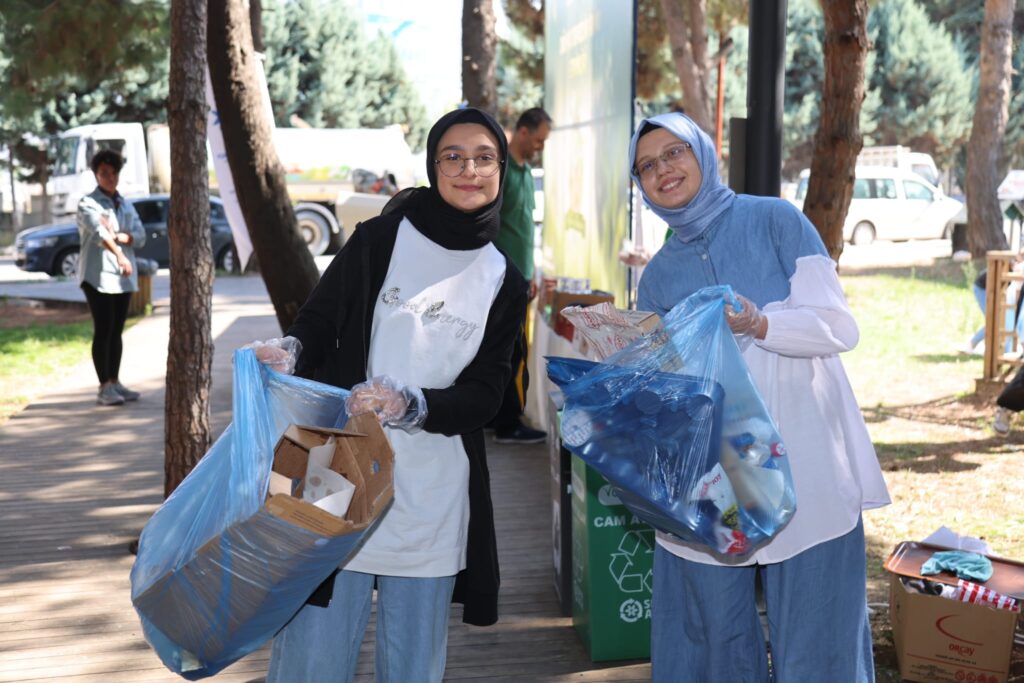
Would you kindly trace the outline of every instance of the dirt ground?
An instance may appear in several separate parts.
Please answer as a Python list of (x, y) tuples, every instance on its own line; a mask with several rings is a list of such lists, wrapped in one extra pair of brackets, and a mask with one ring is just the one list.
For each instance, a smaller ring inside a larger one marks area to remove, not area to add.
[(54, 305), (45, 305), (41, 302), (25, 300), (5, 299), (0, 299), (0, 328), (14, 328), (37, 324), (63, 324), (87, 321), (91, 318), (84, 304), (71, 303)]

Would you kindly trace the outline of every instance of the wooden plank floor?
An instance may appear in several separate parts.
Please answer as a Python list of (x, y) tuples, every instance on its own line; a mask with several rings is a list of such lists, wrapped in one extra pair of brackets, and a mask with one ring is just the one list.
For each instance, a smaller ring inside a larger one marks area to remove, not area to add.
[[(146, 643), (130, 600), (129, 573), (133, 559), (125, 550), (162, 497), (163, 371), (166, 361), (166, 317), (156, 315), (139, 323), (124, 336), (126, 357), (121, 376), (145, 393), (140, 402), (113, 409), (95, 406), (89, 368), (70, 374), (80, 379), (53, 387), (49, 395), (0, 427), (0, 682), (37, 681), (128, 683), (183, 680), (166, 670)], [(489, 446), (502, 572), (501, 619), (493, 628), (470, 627), (461, 623), (461, 607), (453, 608), (446, 680), (531, 681), (646, 681), (651, 677), (645, 662), (591, 664), (568, 619), (559, 615), (552, 583), (546, 446)], [(272, 311), (243, 302), (215, 309), (216, 352), (213, 398), (215, 432), (219, 433), (230, 417), (230, 351), (248, 340), (276, 335)], [(269, 652), (265, 647), (213, 677), (219, 681), (263, 681)], [(372, 681), (372, 620), (362, 650), (357, 681)]]

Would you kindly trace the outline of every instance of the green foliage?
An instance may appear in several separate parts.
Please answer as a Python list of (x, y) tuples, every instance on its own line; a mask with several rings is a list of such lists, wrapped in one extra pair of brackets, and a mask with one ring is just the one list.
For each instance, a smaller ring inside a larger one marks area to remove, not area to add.
[(1018, 39), (1018, 44), (1014, 52), (1013, 61), (1013, 74), (1011, 80), (1011, 99), (1009, 107), (1009, 115), (1004, 142), (1004, 157), (1008, 166), (1012, 168), (1024, 168), (1024, 40)]
[(0, 80), (0, 104), (5, 115), (29, 119), (42, 105), (72, 95), (80, 115), (93, 116), (102, 108), (103, 93), (133, 91), (142, 72), (167, 59), (168, 31), (168, 3), (157, 0), (134, 0), (129, 3), (112, 0), (56, 0), (47, 3), (6, 0), (0, 25), (7, 63)]
[(882, 0), (872, 12), (868, 21), (869, 34), (875, 47), (876, 61), (868, 87), (879, 96), (879, 110), (875, 118), (877, 126), (874, 136), (878, 144), (900, 144), (933, 154), (940, 166), (949, 164), (957, 150), (969, 138), (973, 108), (972, 88), (977, 71), (970, 65), (964, 40), (953, 37), (944, 27), (932, 23), (922, 8), (912, 0)]
[(139, 121), (147, 123), (165, 120), (168, 85), (168, 3), (156, 0), (135, 0), (129, 4), (112, 0), (57, 0), (47, 3), (7, 0), (0, 18), (0, 141), (14, 148), (24, 179), (40, 182), (46, 178), (47, 157), (44, 151), (47, 139), (70, 127), (100, 122)]
[(288, 127), (295, 116), (314, 127), (378, 127), (399, 122), (407, 127), (407, 139), (414, 149), (422, 149), (429, 125), (423, 105), (415, 88), (405, 73), (392, 41), (384, 35), (369, 37), (364, 34), (362, 18), (345, 3), (321, 2), (317, 0), (269, 0), (264, 3), (263, 14), (268, 86), (277, 124)]
[(510, 129), (514, 126), (519, 115), (528, 108), (543, 105), (544, 55), (543, 12), (536, 9), (530, 0), (503, 0), (503, 8), (509, 20), (511, 33), (507, 39), (499, 38), (497, 50), (497, 66), (498, 118), (500, 123)]
[(800, 171), (809, 166), (818, 123), (824, 76), (824, 55), (823, 51), (824, 19), (819, 3), (814, 0), (792, 0), (788, 5), (784, 95), (783, 145), (784, 175), (795, 178)]
[[(802, 169), (809, 168), (814, 149), (814, 139), (820, 120), (820, 106), (824, 84), (824, 54), (823, 45), (825, 26), (820, 3), (815, 0), (791, 0), (788, 6), (786, 56), (786, 68), (784, 80), (783, 175), (794, 179)], [(865, 145), (871, 145), (879, 104), (878, 94), (868, 91), (862, 103), (859, 122)], [(869, 51), (865, 66), (865, 80), (874, 71), (875, 54)]]
[[(1024, 74), (1020, 73), (1024, 65), (1024, 22), (1024, 0), (1017, 0), (1013, 22), (1013, 35), (1016, 42), (1013, 55), (1013, 70), (1008, 122), (1004, 139), (1003, 162), (1007, 168), (1024, 168), (1024, 94), (1020, 91), (1024, 83)], [(923, 0), (922, 5), (934, 23), (940, 24), (963, 43), (966, 58), (971, 64), (976, 66), (980, 57), (980, 44), (984, 13), (985, 0)]]

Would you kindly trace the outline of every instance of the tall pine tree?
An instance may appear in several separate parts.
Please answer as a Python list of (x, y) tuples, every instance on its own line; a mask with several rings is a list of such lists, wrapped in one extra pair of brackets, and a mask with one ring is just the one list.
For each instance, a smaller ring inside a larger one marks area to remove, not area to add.
[(407, 127), (407, 139), (414, 149), (422, 148), (429, 125), (421, 99), (403, 68), (390, 38), (381, 34), (371, 38), (365, 35), (362, 18), (346, 3), (326, 3), (315, 0), (267, 0), (262, 8), (265, 33), (267, 82), (276, 121), (279, 126), (292, 126), (294, 116), (312, 126), (345, 128), (376, 127), (397, 123)]
[(976, 73), (966, 55), (964, 41), (955, 39), (944, 27), (933, 24), (921, 6), (911, 0), (882, 0), (871, 13), (869, 20), (869, 34), (875, 47), (876, 61), (869, 82), (869, 93), (876, 92), (879, 100), (874, 137), (877, 144), (899, 144), (933, 154), (940, 166), (949, 165), (955, 153), (966, 141), (970, 131), (973, 108), (972, 88)]

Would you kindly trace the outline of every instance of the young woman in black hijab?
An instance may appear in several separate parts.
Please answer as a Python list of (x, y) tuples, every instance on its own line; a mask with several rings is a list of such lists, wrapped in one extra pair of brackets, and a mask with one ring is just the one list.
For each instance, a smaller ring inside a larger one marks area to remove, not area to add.
[[(507, 149), (503, 131), (488, 114), (472, 108), (447, 113), (433, 126), (427, 141), (427, 169), (431, 187), (405, 191), (395, 198), (381, 216), (361, 224), (327, 270), (286, 334), (302, 343), (296, 372), (353, 391), (347, 406), (351, 414), (372, 411), (378, 415), (396, 452), (394, 504), (356, 556), (317, 592), (307, 604), (274, 640), (268, 682), (352, 680), (375, 585), (377, 590), (376, 671), (377, 681), (441, 681), (444, 672), (449, 606), (452, 600), (464, 604), (463, 622), (485, 626), (497, 621), (498, 568), (493, 516), (482, 429), (498, 410), (511, 370), (512, 348), (521, 340), (528, 285), (513, 265), (491, 243), (500, 226), (501, 193)], [(275, 361), (273, 344), (256, 351), (264, 362)]]

